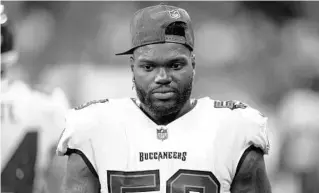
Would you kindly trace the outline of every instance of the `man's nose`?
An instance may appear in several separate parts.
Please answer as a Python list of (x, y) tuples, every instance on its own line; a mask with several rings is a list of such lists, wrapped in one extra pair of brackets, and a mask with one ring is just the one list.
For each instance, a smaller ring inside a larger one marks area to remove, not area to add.
[(155, 81), (156, 83), (161, 84), (169, 84), (172, 80), (170, 75), (168, 71), (167, 73), (167, 69), (164, 68), (160, 68), (159, 71), (156, 76)]

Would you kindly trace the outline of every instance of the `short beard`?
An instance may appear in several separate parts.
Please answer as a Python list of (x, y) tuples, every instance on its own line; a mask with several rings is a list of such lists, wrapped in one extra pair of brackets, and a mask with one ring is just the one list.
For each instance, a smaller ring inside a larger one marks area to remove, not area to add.
[(191, 79), (188, 84), (184, 85), (181, 89), (176, 90), (177, 94), (175, 101), (175, 105), (166, 106), (162, 106), (156, 105), (153, 102), (151, 98), (151, 91), (146, 91), (137, 84), (135, 84), (135, 87), (138, 99), (139, 99), (142, 105), (143, 109), (157, 117), (169, 116), (171, 115), (178, 114), (183, 107), (190, 98), (192, 90), (192, 82), (193, 80)]

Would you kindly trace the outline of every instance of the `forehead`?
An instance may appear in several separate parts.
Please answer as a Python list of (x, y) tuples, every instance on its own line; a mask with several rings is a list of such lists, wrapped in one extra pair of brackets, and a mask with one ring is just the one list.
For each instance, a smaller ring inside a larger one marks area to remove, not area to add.
[(152, 44), (144, 46), (137, 48), (134, 52), (135, 59), (139, 61), (140, 60), (144, 60), (144, 59), (157, 61), (155, 60), (168, 60), (178, 58), (182, 58), (180, 57), (186, 58), (190, 57), (191, 54), (189, 49), (185, 46), (181, 44), (171, 43), (165, 43), (163, 44)]

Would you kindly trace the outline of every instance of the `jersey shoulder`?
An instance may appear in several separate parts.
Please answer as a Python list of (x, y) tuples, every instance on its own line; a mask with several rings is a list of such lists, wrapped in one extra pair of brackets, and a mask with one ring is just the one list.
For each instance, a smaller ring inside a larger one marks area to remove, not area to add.
[(218, 112), (218, 114), (221, 114), (228, 117), (229, 118), (233, 118), (239, 121), (243, 121), (262, 122), (267, 121), (268, 118), (258, 110), (250, 106), (246, 103), (236, 100), (216, 100), (209, 98), (206, 100), (208, 105), (207, 105), (209, 109)]
[(42, 92), (38, 90), (35, 90), (26, 83), (20, 80), (17, 80), (10, 82), (5, 90), (1, 93), (2, 103), (8, 104), (12, 105), (14, 110), (14, 114), (19, 117), (22, 117), (21, 120), (26, 120), (30, 117), (30, 120), (41, 120), (48, 119), (52, 120), (55, 119), (56, 115), (63, 116), (69, 107), (69, 103), (67, 97), (61, 89), (57, 88), (49, 95)]
[(58, 87), (55, 88), (50, 91), (44, 91), (44, 89), (39, 89), (39, 87), (34, 88), (22, 81), (16, 80), (11, 83), (8, 87), (7, 92), (3, 93), (2, 94), (2, 95), (10, 97), (10, 99), (16, 101), (16, 103), (25, 103), (33, 107), (39, 111), (47, 111), (54, 110), (57, 108), (61, 109), (59, 108), (67, 109), (69, 108), (69, 104), (68, 99), (66, 95), (63, 91), (63, 90)]
[(94, 108), (95, 107), (99, 104), (109, 102), (109, 99), (102, 99), (98, 100), (95, 100), (89, 101), (78, 106), (73, 109), (76, 110), (76, 111), (84, 109), (90, 106)]
[(58, 87), (55, 88), (49, 92), (44, 92), (40, 90), (32, 89), (30, 91), (30, 105), (34, 106), (44, 119), (51, 122), (57, 127), (61, 127), (63, 123), (65, 114), (69, 110), (70, 106), (68, 98), (62, 89)]
[(6, 98), (9, 97), (13, 99), (23, 98), (20, 96), (24, 96), (24, 98), (30, 98), (30, 96), (32, 93), (32, 91), (30, 87), (25, 82), (18, 80), (14, 80), (16, 81), (12, 81), (8, 82), (6, 88), (4, 92), (1, 92), (1, 95)]
[(36, 87), (37, 89), (32, 88), (31, 92), (33, 99), (34, 100), (38, 100), (44, 103), (45, 104), (49, 104), (63, 106), (68, 109), (70, 105), (69, 104), (67, 96), (61, 88), (57, 87), (54, 88), (49, 90), (45, 88), (40, 87)]
[(74, 108), (68, 110), (65, 116), (65, 120), (64, 129), (60, 137), (57, 150), (58, 155), (65, 155), (68, 149), (78, 149), (82, 151), (82, 146), (86, 146), (91, 137), (91, 135), (96, 127), (99, 123), (99, 119), (103, 116), (107, 117), (109, 99), (102, 99), (100, 100), (93, 100), (82, 104)]
[(84, 103), (72, 109), (70, 109), (66, 115), (66, 122), (70, 124), (66, 126), (72, 127), (76, 127), (73, 125), (76, 125), (78, 129), (79, 128), (84, 127), (80, 125), (84, 125), (89, 126), (86, 124), (96, 124), (100, 121), (98, 120), (104, 120), (106, 116), (110, 119), (114, 118), (115, 114), (118, 114), (119, 109), (123, 109), (124, 104), (123, 104), (122, 100), (118, 99), (114, 99), (104, 98), (106, 99), (92, 100)]
[(81, 128), (81, 125), (85, 125), (88, 126), (87, 124), (89, 123), (94, 124), (92, 123), (97, 122), (99, 115), (104, 114), (107, 112), (109, 104), (109, 99), (101, 99), (99, 100), (94, 100), (87, 102), (84, 103), (69, 110), (66, 115), (65, 119), (67, 124), (66, 126), (70, 128), (71, 127)]
[(79, 149), (83, 148), (85, 145), (87, 149), (88, 144), (92, 137), (98, 134), (100, 128), (108, 128), (107, 125), (117, 121), (117, 120), (122, 119), (123, 112), (125, 112), (125, 107), (129, 100), (128, 98), (120, 99), (111, 99), (107, 99), (93, 100), (82, 104), (74, 108), (69, 110), (66, 114), (65, 119), (64, 130), (60, 137), (59, 144), (57, 151), (59, 155), (65, 154), (68, 148)]
[(237, 139), (242, 138), (242, 142), (248, 143), (245, 145), (254, 145), (260, 148), (267, 154), (269, 150), (268, 131), (268, 125), (267, 127), (268, 118), (258, 110), (254, 108), (243, 102), (235, 100), (225, 100), (227, 101), (219, 100), (214, 100), (209, 98), (207, 101), (210, 111), (214, 112), (220, 117), (220, 120), (224, 121), (228, 128), (223, 128), (229, 132), (234, 132)]

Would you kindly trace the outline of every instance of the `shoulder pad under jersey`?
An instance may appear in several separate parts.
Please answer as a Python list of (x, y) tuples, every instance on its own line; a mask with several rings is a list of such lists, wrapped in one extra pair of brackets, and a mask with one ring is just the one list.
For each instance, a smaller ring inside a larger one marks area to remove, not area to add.
[(79, 110), (87, 107), (93, 104), (103, 103), (108, 102), (108, 99), (103, 99), (99, 100), (93, 100), (83, 104), (79, 106), (74, 108), (75, 110)]
[(269, 153), (270, 145), (268, 137), (268, 128), (267, 124), (268, 118), (260, 113), (259, 111), (249, 106), (244, 109), (239, 108), (235, 110), (230, 112), (228, 115), (232, 117), (231, 121), (235, 122), (231, 124), (233, 129), (229, 130), (234, 133), (229, 136), (229, 144), (232, 151), (230, 155), (232, 162), (231, 169), (233, 177), (241, 164), (241, 160), (245, 157), (245, 152), (248, 152), (251, 148), (253, 146), (261, 149), (265, 155)]
[(245, 136), (245, 140), (247, 140), (248, 145), (253, 145), (257, 147), (262, 149), (265, 154), (268, 154), (270, 147), (268, 136), (268, 125), (267, 127), (268, 118), (259, 111), (258, 110), (248, 106), (244, 109), (239, 109), (235, 111), (238, 113), (240, 119), (242, 119), (243, 123), (247, 123), (248, 124), (243, 124), (245, 128), (241, 128), (246, 132), (243, 132), (244, 136)]
[(237, 113), (238, 113), (244, 117), (253, 121), (259, 121), (260, 119), (261, 123), (264, 119), (264, 118), (268, 119), (262, 113), (255, 109), (251, 107), (247, 104), (240, 101), (234, 100), (228, 100), (224, 101), (220, 100), (214, 100), (214, 108), (227, 108)]
[(246, 144), (238, 144), (238, 146), (242, 146), (244, 148), (253, 145), (257, 147), (262, 149), (265, 154), (268, 154), (270, 147), (268, 137), (268, 131), (267, 124), (268, 118), (257, 110), (242, 102), (234, 100), (222, 101), (218, 100), (214, 100), (214, 108), (231, 109), (226, 114), (229, 120), (236, 121), (237, 126), (238, 130), (235, 132), (238, 133), (237, 138), (241, 137), (243, 139), (240, 141)]
[(222, 101), (220, 100), (214, 100), (214, 107), (217, 108), (228, 108), (232, 110), (238, 109), (239, 108), (244, 109), (248, 107), (248, 105), (239, 101), (231, 100)]
[(92, 136), (94, 133), (94, 129), (99, 123), (97, 118), (100, 113), (100, 109), (98, 104), (105, 103), (109, 100), (106, 99), (101, 100), (91, 101), (80, 106), (70, 110), (65, 117), (65, 121), (64, 130), (61, 135), (58, 145), (57, 150), (57, 155), (63, 156), (64, 155), (68, 155), (73, 152), (80, 152), (85, 155), (87, 159), (88, 159), (91, 163), (95, 168), (94, 154), (91, 142)]
[(64, 129), (60, 137), (57, 148), (56, 153), (60, 156), (69, 155), (75, 152), (80, 152), (86, 156), (86, 157), (91, 163), (94, 167), (94, 159), (93, 154), (94, 156), (93, 150), (91, 144), (91, 131), (94, 126), (94, 121), (88, 117), (82, 112), (71, 109), (67, 114), (65, 118), (65, 122)]

